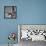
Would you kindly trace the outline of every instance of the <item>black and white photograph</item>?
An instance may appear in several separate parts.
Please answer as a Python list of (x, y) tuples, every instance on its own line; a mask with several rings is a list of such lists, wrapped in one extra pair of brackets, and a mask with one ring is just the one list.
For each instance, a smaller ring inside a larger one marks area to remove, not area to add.
[(4, 6), (4, 18), (7, 19), (16, 19), (16, 6)]

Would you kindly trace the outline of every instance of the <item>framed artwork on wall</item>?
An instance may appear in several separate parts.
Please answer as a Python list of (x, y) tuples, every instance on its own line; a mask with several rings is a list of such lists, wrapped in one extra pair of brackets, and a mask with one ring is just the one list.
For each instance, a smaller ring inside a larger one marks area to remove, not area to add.
[[(42, 24), (40, 25), (40, 24), (20, 24), (20, 25), (18, 25), (18, 34), (20, 35), (18, 37), (19, 38), (19, 43), (21, 40), (31, 40), (31, 41), (46, 41), (46, 25), (45, 24)], [(20, 37), (19, 37), (20, 36)]]
[(4, 19), (16, 19), (17, 14), (16, 13), (16, 6), (4, 6)]

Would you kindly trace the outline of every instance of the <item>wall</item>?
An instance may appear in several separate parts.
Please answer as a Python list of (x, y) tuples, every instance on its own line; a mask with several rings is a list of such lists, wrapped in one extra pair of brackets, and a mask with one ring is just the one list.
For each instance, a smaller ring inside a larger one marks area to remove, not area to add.
[[(17, 30), (17, 19), (4, 19), (4, 6), (10, 6), (15, 5), (15, 4), (14, 0), (10, 1), (12, 0), (0, 0), (0, 44), (7, 44), (8, 42), (8, 34), (11, 32), (16, 32), (16, 35), (18, 31)], [(17, 40), (16, 41), (17, 43)]]
[[(0, 44), (4, 44), (9, 42), (8, 41), (7, 37), (10, 31), (11, 32), (18, 32), (17, 27), (18, 24), (46, 24), (46, 0), (14, 0), (16, 1), (12, 0), (0, 0)], [(8, 6), (6, 5), (10, 6), (8, 5), (12, 6), (10, 5), (16, 5), (17, 7), (17, 19), (4, 19), (4, 6)]]

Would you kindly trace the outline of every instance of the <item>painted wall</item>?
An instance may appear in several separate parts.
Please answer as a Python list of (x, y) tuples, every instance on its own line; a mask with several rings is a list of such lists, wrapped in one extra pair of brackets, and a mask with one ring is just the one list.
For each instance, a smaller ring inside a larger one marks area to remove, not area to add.
[[(46, 0), (0, 0), (0, 45), (1, 43), (5, 44), (3, 43), (8, 43), (8, 41), (7, 37), (10, 31), (11, 32), (16, 32), (17, 33), (18, 32), (17, 27), (18, 24), (46, 24)], [(11, 5), (16, 5), (17, 7), (17, 19), (4, 19), (4, 6), (13, 6)]]

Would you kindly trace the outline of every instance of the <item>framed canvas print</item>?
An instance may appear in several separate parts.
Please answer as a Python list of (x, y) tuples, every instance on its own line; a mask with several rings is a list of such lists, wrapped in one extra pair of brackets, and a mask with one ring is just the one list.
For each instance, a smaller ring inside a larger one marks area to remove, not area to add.
[[(25, 40), (38, 41), (46, 41), (46, 25), (38, 25), (34, 24), (36, 25), (31, 24), (33, 25), (29, 24), (31, 25), (26, 24), (20, 25), (22, 24), (18, 25), (18, 29), (20, 33), (20, 37), (19, 38), (21, 42), (21, 40)], [(20, 29), (19, 30), (19, 28), (20, 28)]]
[[(18, 27), (18, 41), (21, 43), (20, 46), (26, 46), (37, 45), (43, 45), (43, 43), (46, 43), (46, 25), (44, 24), (19, 24)], [(41, 43), (42, 44), (40, 44), (40, 43)]]
[(16, 19), (16, 6), (4, 6), (4, 18), (7, 19)]

